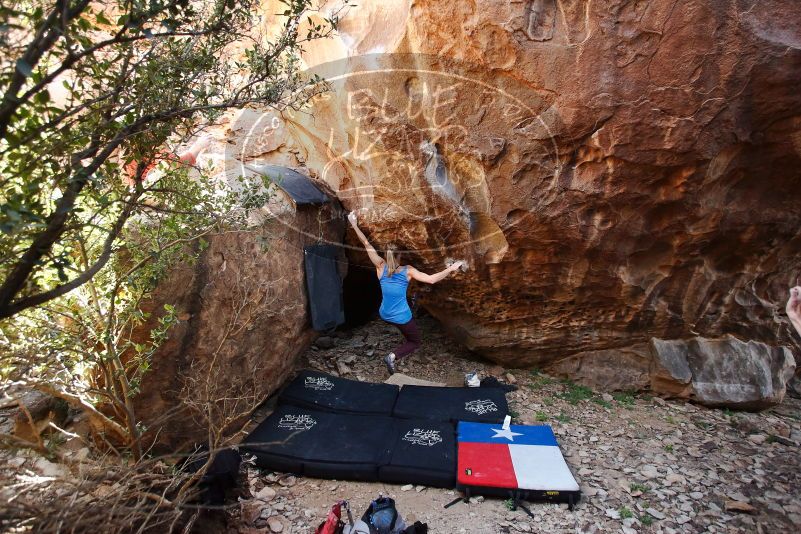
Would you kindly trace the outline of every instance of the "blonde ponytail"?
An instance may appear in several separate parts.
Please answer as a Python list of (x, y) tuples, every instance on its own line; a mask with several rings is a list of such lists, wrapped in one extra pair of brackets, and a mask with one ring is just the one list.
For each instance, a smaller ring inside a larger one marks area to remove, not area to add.
[(399, 266), (398, 264), (400, 255), (395, 252), (392, 248), (388, 248), (386, 253), (386, 257), (387, 271), (388, 275), (392, 275), (397, 270)]

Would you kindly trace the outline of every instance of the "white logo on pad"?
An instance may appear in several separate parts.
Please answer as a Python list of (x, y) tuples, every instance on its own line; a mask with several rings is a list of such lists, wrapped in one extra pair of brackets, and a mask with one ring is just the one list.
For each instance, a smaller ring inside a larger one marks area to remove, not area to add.
[(278, 426), (280, 428), (291, 430), (298, 430), (303, 431), (311, 429), (317, 422), (315, 419), (308, 415), (285, 415), (280, 419)]
[(309, 389), (313, 389), (319, 391), (328, 391), (334, 388), (334, 384), (325, 377), (305, 377), (305, 388)]
[(497, 412), (498, 408), (494, 402), (488, 399), (486, 400), (478, 400), (470, 401), (465, 403), (465, 410), (481, 415), (492, 412)]
[(403, 438), (404, 441), (410, 442), (416, 445), (429, 446), (433, 446), (443, 441), (439, 431), (435, 430), (421, 429), (416, 428), (407, 432)]

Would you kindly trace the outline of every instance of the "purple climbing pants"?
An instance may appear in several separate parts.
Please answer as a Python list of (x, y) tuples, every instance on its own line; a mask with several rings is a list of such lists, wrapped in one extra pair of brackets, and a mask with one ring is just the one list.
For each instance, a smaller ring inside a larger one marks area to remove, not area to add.
[(402, 359), (416, 350), (420, 347), (422, 339), (420, 331), (413, 318), (404, 324), (389, 323), (396, 327), (400, 331), (404, 338), (404, 342), (397, 347), (392, 351), (396, 357), (396, 361)]

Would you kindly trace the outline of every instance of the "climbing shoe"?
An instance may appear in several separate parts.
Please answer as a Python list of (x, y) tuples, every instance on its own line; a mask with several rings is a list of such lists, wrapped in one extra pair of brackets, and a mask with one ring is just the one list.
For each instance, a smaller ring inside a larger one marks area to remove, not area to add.
[(395, 372), (395, 356), (392, 352), (384, 357), (384, 361), (388, 371), (390, 375), (394, 374)]

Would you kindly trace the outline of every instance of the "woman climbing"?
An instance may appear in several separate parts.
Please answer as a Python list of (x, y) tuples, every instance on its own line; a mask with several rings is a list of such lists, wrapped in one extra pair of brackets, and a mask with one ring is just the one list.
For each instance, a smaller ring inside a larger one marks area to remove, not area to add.
[(359, 228), (356, 212), (350, 212), (348, 219), (376, 269), (376, 274), (379, 279), (382, 292), (382, 301), (379, 312), (381, 318), (399, 329), (405, 341), (383, 358), (390, 374), (395, 373), (395, 363), (415, 351), (421, 345), (421, 334), (413, 318), (406, 296), (408, 284), (413, 279), (424, 283), (433, 284), (445, 278), (452, 272), (460, 268), (463, 262), (458, 260), (444, 270), (434, 274), (426, 274), (408, 265), (400, 265), (401, 254), (391, 249), (386, 250), (386, 260), (382, 259)]

